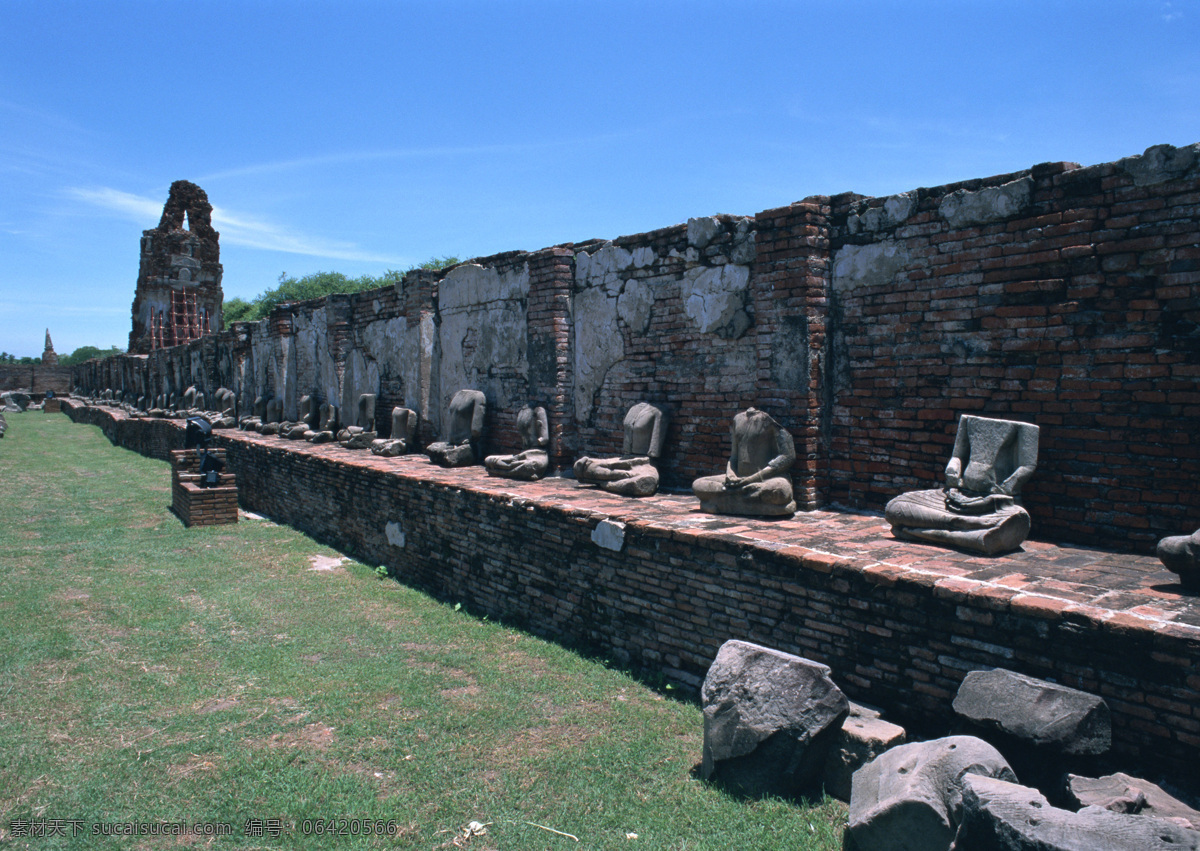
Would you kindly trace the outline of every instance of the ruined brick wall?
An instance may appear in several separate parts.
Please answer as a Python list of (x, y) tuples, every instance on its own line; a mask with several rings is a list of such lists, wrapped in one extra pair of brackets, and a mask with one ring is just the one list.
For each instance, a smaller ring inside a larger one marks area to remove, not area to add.
[(0, 365), (0, 391), (21, 390), (40, 394), (50, 390), (60, 395), (70, 392), (72, 385), (73, 367), (29, 365), (7, 365)]
[[(1200, 648), (1195, 629), (1181, 624), (1135, 625), (1136, 618), (1072, 609), (1065, 602), (923, 573), (889, 571), (869, 558), (840, 557), (795, 546), (776, 548), (751, 545), (736, 532), (643, 521), (633, 508), (614, 518), (626, 523), (620, 551), (598, 547), (591, 534), (608, 516), (592, 507), (577, 511), (563, 493), (547, 498), (519, 498), (509, 482), (495, 482), (473, 470), (444, 471), (423, 462), (384, 463), (365, 454), (217, 431), (214, 443), (225, 450), (245, 507), (302, 530), (368, 564), (385, 564), (406, 583), (485, 615), (522, 625), (537, 634), (602, 654), (632, 668), (655, 672), (692, 689), (698, 688), (721, 643), (732, 638), (754, 641), (827, 664), (849, 697), (877, 705), (921, 734), (942, 735), (954, 721), (952, 698), (968, 671), (1000, 666), (1102, 695), (1112, 710), (1114, 753), (1127, 764), (1195, 780), (1200, 758), (1200, 681), (1192, 665)], [(64, 407), (76, 421), (97, 424), (118, 444), (160, 459), (183, 443), (181, 422), (125, 418), (117, 411), (66, 403)], [(689, 497), (655, 496), (686, 515)]]
[(832, 296), (834, 323), (828, 375), (830, 498), (837, 503), (878, 508), (900, 491), (940, 486), (960, 413), (1024, 420), (1041, 426), (1038, 470), (1024, 493), (1034, 524), (1032, 536), (1149, 550), (1158, 538), (1200, 526), (1200, 201), (1198, 150), (1162, 147), (1119, 162), (1083, 168), (1068, 164), (1047, 164), (1022, 172), (874, 199), (840, 196), (832, 201)]
[(182, 344), (221, 329), (223, 296), (221, 287), (222, 267), (219, 261), (219, 234), (211, 226), (212, 208), (203, 189), (186, 181), (177, 181), (172, 184), (158, 227), (143, 232), (140, 263), (132, 314), (128, 352), (144, 354), (156, 349)]
[(1088, 168), (1048, 163), (1027, 171), (879, 198), (819, 196), (749, 217), (703, 217), (650, 233), (480, 258), (442, 272), (414, 271), (394, 287), (279, 307), (269, 318), (182, 345), (83, 369), (91, 386), (180, 393), (189, 386), (234, 389), (244, 412), (258, 395), (283, 398), (285, 418), (297, 418), (299, 397), (311, 393), (353, 415), (359, 393), (377, 393), (377, 424), (386, 434), (391, 407), (402, 404), (421, 413), (420, 442), (436, 440), (450, 396), (464, 387), (482, 390), (489, 400), (485, 452), (516, 451), (515, 413), (528, 400), (548, 407), (555, 466), (566, 470), (578, 456), (619, 454), (624, 412), (643, 399), (667, 409), (671, 422), (660, 466), (664, 488), (686, 491), (694, 478), (724, 469), (733, 414), (753, 404), (790, 429), (798, 450), (793, 482), (802, 509), (834, 504), (877, 509), (903, 490), (939, 485), (962, 412), (1032, 421), (1042, 427), (1039, 469), (1025, 491), (1036, 537), (1150, 551), (1158, 538), (1200, 527), (1200, 449), (1194, 424), (1200, 412), (1200, 149), (1160, 146), (1141, 156)]

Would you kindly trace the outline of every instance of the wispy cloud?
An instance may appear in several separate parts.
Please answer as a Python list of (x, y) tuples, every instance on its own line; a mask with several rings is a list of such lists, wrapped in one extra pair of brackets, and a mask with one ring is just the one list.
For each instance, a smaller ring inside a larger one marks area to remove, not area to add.
[(248, 165), (215, 172), (197, 178), (198, 182), (205, 183), (232, 177), (242, 177), (324, 166), (390, 160), (472, 156), (529, 152), (562, 147), (572, 148), (587, 144), (601, 143), (635, 137), (643, 133), (647, 128), (636, 127), (578, 138), (564, 138), (521, 143), (463, 146), (440, 146), (413, 148), (349, 151)]
[[(402, 266), (409, 262), (405, 258), (368, 251), (351, 242), (323, 239), (298, 232), (268, 221), (220, 207), (213, 207), (213, 225), (221, 233), (221, 242), (263, 250), (342, 260), (385, 263)], [(151, 227), (156, 225), (161, 215), (164, 200), (148, 198), (108, 187), (84, 188), (70, 188), (66, 193), (72, 198), (115, 213), (123, 217)]]

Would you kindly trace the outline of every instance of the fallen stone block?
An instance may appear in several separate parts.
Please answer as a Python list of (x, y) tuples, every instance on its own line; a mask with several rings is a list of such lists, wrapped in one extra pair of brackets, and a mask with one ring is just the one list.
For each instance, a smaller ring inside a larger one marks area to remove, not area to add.
[(832, 749), (825, 769), (824, 786), (827, 794), (846, 802), (850, 800), (853, 774), (858, 768), (894, 747), (905, 743), (906, 736), (904, 728), (883, 720), (877, 710), (851, 702), (849, 715), (843, 723), (838, 737)]
[(748, 642), (733, 640), (722, 645), (704, 681), (701, 694), (704, 717), (702, 777), (719, 782), (735, 792), (753, 796), (772, 795), (795, 797), (817, 789), (829, 750), (850, 708), (847, 699), (830, 678), (830, 669), (825, 665)]
[(1107, 752), (1111, 746), (1110, 712), (1106, 703), (1098, 696), (1003, 669), (972, 671), (964, 679), (953, 702), (953, 708), (958, 715), (983, 729), (994, 729), (1037, 746), (1070, 755), (1097, 755)]
[(974, 737), (955, 736), (904, 745), (889, 750), (853, 773), (849, 815), (849, 834), (861, 851), (947, 851), (957, 832), (961, 816), (962, 786), (966, 775), (995, 777), (1015, 782), (1016, 778), (1003, 756), (989, 744)]
[(1076, 813), (1053, 807), (1045, 797), (1035, 790), (998, 779), (968, 775), (962, 785), (962, 820), (951, 851), (1169, 851), (1193, 851), (1200, 848), (1200, 833), (1157, 818), (1141, 815), (1118, 814), (1099, 807), (1088, 807)]
[(1071, 801), (1080, 807), (1097, 806), (1114, 812), (1146, 815), (1170, 821), (1182, 826), (1200, 830), (1200, 813), (1172, 796), (1157, 785), (1146, 780), (1118, 772), (1101, 778), (1092, 778), (1076, 775), (1068, 775), (1068, 795)]

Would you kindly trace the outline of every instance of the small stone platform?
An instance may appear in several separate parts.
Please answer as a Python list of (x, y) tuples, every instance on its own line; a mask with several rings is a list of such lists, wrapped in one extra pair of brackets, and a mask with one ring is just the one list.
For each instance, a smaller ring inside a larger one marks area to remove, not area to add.
[[(236, 523), (238, 518), (238, 495), (235, 476), (229, 473), (218, 473), (218, 486), (201, 486), (202, 475), (199, 471), (200, 453), (196, 450), (175, 450), (170, 453), (172, 484), (172, 509), (187, 527), (220, 525)], [(209, 454), (226, 464), (226, 450), (209, 450)]]

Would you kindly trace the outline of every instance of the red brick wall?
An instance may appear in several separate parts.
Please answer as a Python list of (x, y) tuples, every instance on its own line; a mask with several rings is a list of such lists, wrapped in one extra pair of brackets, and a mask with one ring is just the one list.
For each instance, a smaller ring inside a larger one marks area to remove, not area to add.
[[(889, 244), (909, 257), (891, 277), (868, 285), (840, 286), (835, 275), (831, 360), (830, 499), (837, 503), (878, 508), (901, 491), (940, 486), (960, 413), (1024, 420), (1041, 426), (1038, 470), (1024, 492), (1035, 536), (1150, 551), (1158, 538), (1200, 527), (1200, 191), (1198, 170), (1141, 186), (1125, 162), (1083, 168), (1049, 163), (1026, 172), (918, 191), (915, 213), (900, 225), (852, 235), (847, 220), (885, 199), (834, 198), (834, 265), (849, 246)], [(1004, 219), (955, 227), (939, 212), (944, 199), (957, 189), (977, 191), (1025, 178), (1033, 182), (1028, 207)]]

